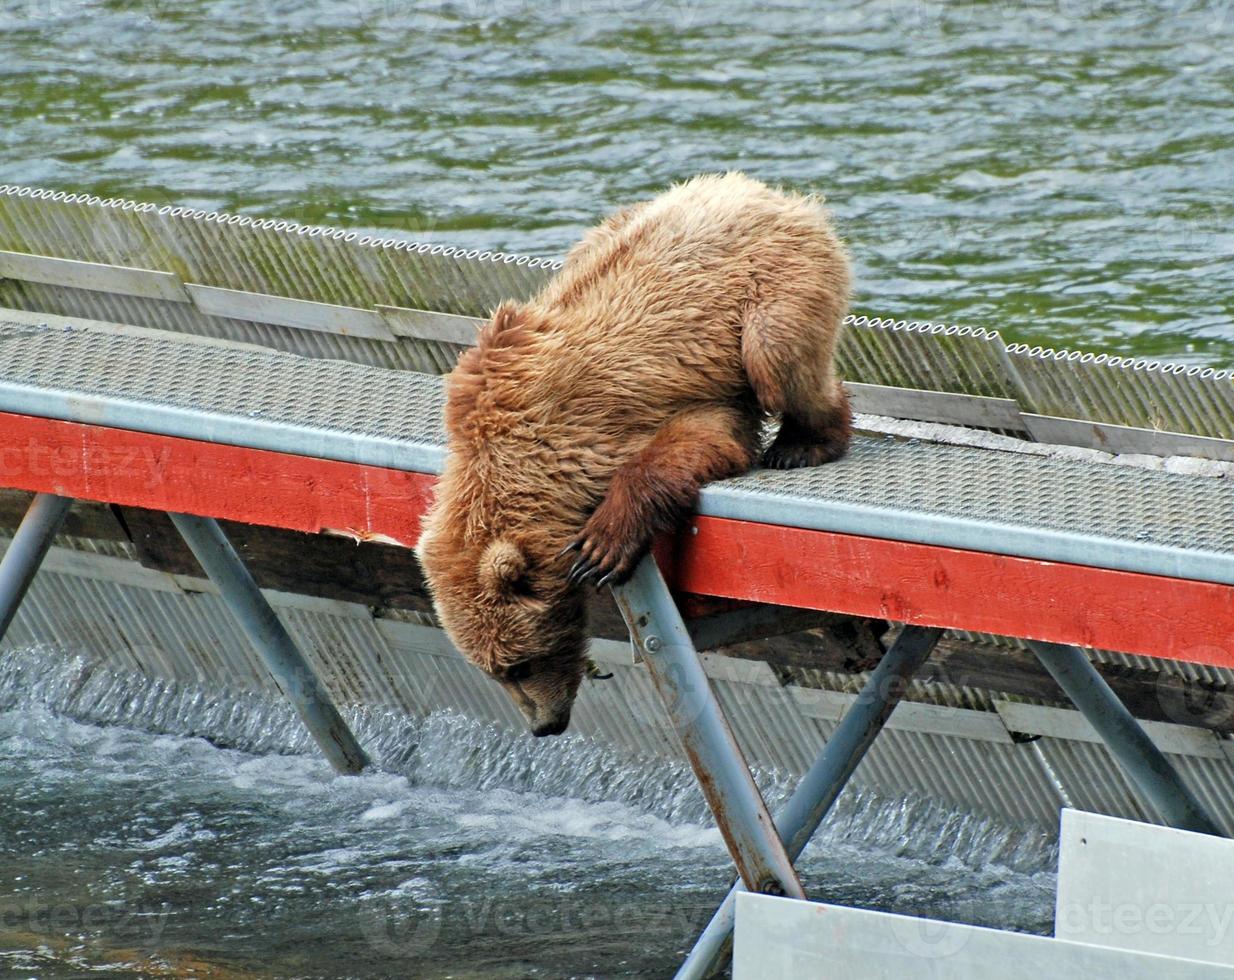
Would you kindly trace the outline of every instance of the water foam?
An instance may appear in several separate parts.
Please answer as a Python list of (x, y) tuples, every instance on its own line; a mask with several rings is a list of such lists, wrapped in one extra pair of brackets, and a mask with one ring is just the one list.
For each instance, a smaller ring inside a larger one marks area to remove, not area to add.
[[(636, 760), (580, 736), (539, 741), (446, 711), (418, 719), (381, 708), (346, 710), (349, 723), (380, 769), (363, 780), (395, 779), (357, 815), (362, 824), (379, 825), (406, 820), (411, 806), (400, 783), (485, 795), (487, 805), (458, 819), (467, 823), (579, 838), (621, 839), (649, 833), (674, 846), (718, 846), (719, 840), (692, 775), (685, 765), (664, 759)], [(0, 710), (37, 707), (91, 726), (123, 726), (170, 736), (195, 738), (254, 756), (300, 757), (273, 764), (243, 757), (222, 767), (236, 788), (293, 782), (284, 788), (303, 795), (331, 780), (294, 711), (282, 699), (249, 693), (233, 693), (119, 671), (45, 649), (0, 654)], [(807, 861), (839, 846), (873, 849), (899, 858), (935, 864), (954, 862), (967, 868), (1001, 866), (1029, 874), (1052, 869), (1056, 863), (1056, 841), (1036, 827), (1018, 828), (920, 798), (891, 799), (851, 788), (841, 796), (806, 853)], [(773, 811), (787, 797), (793, 782), (776, 773), (757, 773)], [(528, 796), (543, 802), (529, 807)]]

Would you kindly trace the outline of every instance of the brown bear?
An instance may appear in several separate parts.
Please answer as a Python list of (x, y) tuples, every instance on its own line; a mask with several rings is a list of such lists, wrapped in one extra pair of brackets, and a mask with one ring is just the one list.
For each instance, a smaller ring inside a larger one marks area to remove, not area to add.
[(671, 529), (692, 508), (703, 483), (745, 472), (759, 460), (762, 423), (770, 414), (781, 418), (778, 435), (762, 455), (763, 465), (783, 468), (825, 463), (844, 454), (851, 420), (846, 394), (833, 373), (833, 352), (850, 297), (850, 263), (819, 199), (780, 192), (738, 173), (697, 177), (610, 217), (574, 246), (557, 276), (526, 303), (503, 302), (446, 380), (447, 464), (417, 549), (441, 624), (465, 657), (503, 685), (538, 736), (564, 732), (585, 669), (587, 634), (583, 584), (625, 581), (659, 532)]

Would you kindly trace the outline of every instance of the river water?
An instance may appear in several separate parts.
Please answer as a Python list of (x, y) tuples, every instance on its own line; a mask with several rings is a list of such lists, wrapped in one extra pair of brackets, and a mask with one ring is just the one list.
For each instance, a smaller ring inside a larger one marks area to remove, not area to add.
[[(0, 968), (15, 976), (384, 977), (666, 976), (674, 968), (728, 886), (731, 862), (685, 769), (622, 759), (583, 739), (531, 740), (444, 713), (419, 722), (360, 712), (349, 719), (383, 771), (351, 778), (337, 778), (306, 744), (299, 723), (284, 703), (253, 697), (237, 698), (100, 670), (46, 651), (19, 651), (0, 656)], [(819, 899), (1045, 933), (1052, 926), (1056, 849), (1052, 836), (1032, 827), (1008, 827), (922, 801), (883, 799), (851, 792), (844, 796), (800, 864), (807, 887)], [(770, 773), (761, 780), (771, 802), (782, 799), (787, 787)]]
[(998, 328), (1008, 339), (1234, 367), (1234, 5), (1228, 0), (861, 0), (846, 4), (680, 0), (193, 0), (1, 0), (0, 5), (0, 180), (394, 232), (478, 247), (556, 256), (603, 212), (699, 172), (739, 167), (767, 180), (826, 193), (857, 258), (860, 310), (883, 315)]
[[(1168, 0), (1154, 4), (1092, 0), (862, 0), (844, 5), (683, 0), (429, 0), (194, 0), (0, 0), (0, 181), (354, 227), (486, 248), (556, 256), (605, 211), (698, 172), (740, 168), (769, 181), (825, 192), (856, 257), (861, 311), (997, 328), (1008, 339), (1234, 367), (1234, 6), (1227, 0)], [(727, 885), (729, 863), (685, 772), (615, 759), (579, 739), (533, 744), (448, 715), (413, 724), (373, 716), (354, 719), (388, 771), (346, 780), (331, 777), (280, 704), (219, 699), (121, 676), (77, 690), (81, 667), (29, 651), (0, 660), (0, 964), (15, 975), (382, 976), (457, 976), (664, 975), (677, 961)], [(848, 795), (803, 863), (812, 894), (827, 900), (1048, 932), (1055, 856), (1049, 838), (912, 801)]]

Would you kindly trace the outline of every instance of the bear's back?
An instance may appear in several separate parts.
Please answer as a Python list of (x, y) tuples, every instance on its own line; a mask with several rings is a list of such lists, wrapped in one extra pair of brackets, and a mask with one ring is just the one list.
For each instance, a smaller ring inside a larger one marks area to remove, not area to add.
[(830, 290), (837, 268), (847, 275), (847, 262), (819, 200), (780, 192), (739, 173), (696, 177), (646, 202), (623, 209), (589, 232), (571, 251), (561, 271), (529, 305), (542, 311), (554, 327), (546, 369), (589, 380), (588, 406), (602, 413), (627, 414), (632, 393), (642, 402), (663, 405), (667, 413), (692, 402), (739, 397), (748, 389), (741, 358), (741, 326), (752, 308), (785, 291)]

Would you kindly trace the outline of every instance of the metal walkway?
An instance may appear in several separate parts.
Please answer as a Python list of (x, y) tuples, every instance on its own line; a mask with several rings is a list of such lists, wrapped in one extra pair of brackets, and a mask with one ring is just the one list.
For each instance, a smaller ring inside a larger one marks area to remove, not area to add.
[[(757, 472), (705, 488), (699, 514), (757, 523), (842, 533), (1234, 585), (1234, 480), (1190, 477), (1119, 466), (859, 436), (844, 461), (808, 470)], [(202, 438), (237, 446), (424, 473), (438, 473), (444, 461), (440, 377), (181, 339), (0, 323), (0, 411), (186, 438)]]

